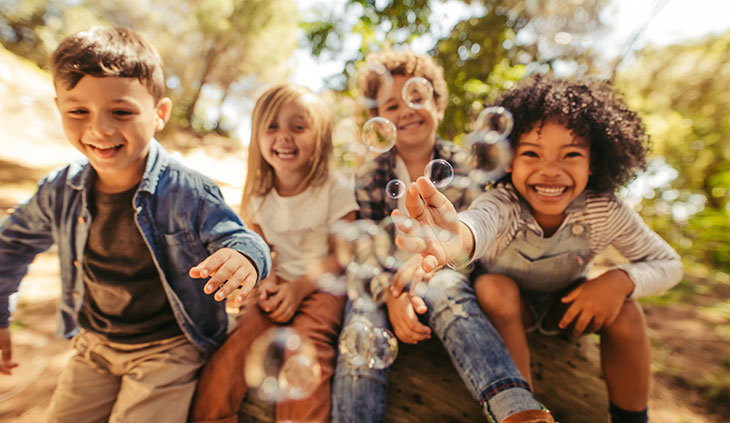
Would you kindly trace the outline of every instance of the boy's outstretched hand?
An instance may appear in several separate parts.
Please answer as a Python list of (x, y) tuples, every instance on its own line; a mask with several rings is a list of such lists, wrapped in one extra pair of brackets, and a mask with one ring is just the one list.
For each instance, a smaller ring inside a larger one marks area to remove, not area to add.
[(12, 361), (11, 337), (9, 328), (0, 328), (0, 351), (2, 355), (0, 362), (0, 373), (10, 375), (12, 369), (18, 366), (18, 364)]
[(596, 278), (586, 281), (560, 299), (564, 303), (572, 303), (567, 309), (559, 323), (560, 329), (566, 329), (574, 320), (573, 332), (576, 337), (587, 331), (592, 332), (597, 332), (603, 328), (611, 325), (618, 316), (624, 303), (634, 288), (634, 283), (623, 270), (613, 269)]
[(243, 301), (255, 286), (257, 279), (257, 271), (249, 259), (236, 250), (229, 248), (222, 248), (214, 253), (197, 265), (190, 269), (189, 274), (191, 278), (204, 278), (211, 277), (204, 287), (204, 292), (210, 294), (218, 289), (214, 297), (216, 301), (222, 301), (231, 293), (240, 286), (241, 290), (237, 297), (238, 302)]
[(459, 222), (456, 210), (453, 205), (443, 194), (438, 191), (431, 181), (424, 177), (420, 177), (409, 186), (406, 196), (406, 206), (411, 217), (415, 223), (398, 210), (394, 210), (391, 215), (398, 229), (408, 236), (399, 235), (396, 239), (396, 244), (401, 248), (409, 252), (422, 254), (423, 258), (422, 267), (425, 272), (432, 272), (441, 266), (448, 264), (465, 255), (471, 251), (473, 242), (468, 228)]

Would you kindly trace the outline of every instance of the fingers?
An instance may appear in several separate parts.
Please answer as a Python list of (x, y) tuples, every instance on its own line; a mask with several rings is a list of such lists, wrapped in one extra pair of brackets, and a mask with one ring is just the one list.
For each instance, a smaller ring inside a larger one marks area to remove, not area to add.
[(269, 318), (273, 321), (279, 323), (284, 323), (288, 321), (292, 318), (296, 311), (296, 307), (288, 302), (282, 302), (274, 311), (268, 314)]
[(259, 302), (259, 305), (262, 310), (268, 314), (272, 312), (278, 308), (282, 301), (283, 301), (284, 297), (281, 292), (277, 291), (271, 295), (265, 300)]
[(564, 329), (568, 327), (571, 323), (577, 316), (580, 310), (574, 302), (568, 308), (561, 319), (558, 325), (560, 329)]
[[(419, 222), (427, 224), (431, 223), (430, 217), (427, 212), (426, 206), (421, 197), (423, 193), (419, 193), (420, 186), (414, 182), (410, 184), (406, 193), (406, 207), (411, 217)], [(436, 189), (431, 185), (434, 190)]]
[(18, 364), (12, 361), (12, 346), (10, 336), (10, 332), (8, 328), (0, 328), (0, 349), (2, 353), (0, 361), (0, 373), (10, 375), (12, 369), (18, 366)]
[[(444, 194), (439, 191), (428, 178), (423, 177), (419, 177), (416, 182), (422, 199), (421, 203), (425, 202), (425, 206), (421, 206), (428, 209), (422, 212), (428, 214), (430, 222), (434, 223), (439, 226), (444, 228), (448, 228), (452, 226), (458, 221), (456, 211), (453, 205)], [(420, 222), (426, 219), (418, 219), (411, 213), (413, 218)]]
[(424, 314), (428, 309), (424, 301), (421, 297), (415, 296), (411, 296), (411, 304), (413, 307), (414, 311), (418, 314)]
[(583, 334), (588, 326), (591, 322), (593, 316), (589, 313), (582, 311), (575, 322), (573, 333), (574, 336), (579, 336)]
[(204, 260), (199, 264), (190, 269), (189, 275), (194, 278), (200, 278), (211, 277), (203, 288), (205, 293), (210, 294), (216, 291), (214, 298), (217, 301), (222, 301), (235, 290), (240, 287), (242, 288), (238, 295), (237, 300), (242, 301), (251, 291), (255, 285), (257, 276), (256, 271), (250, 261), (237, 251), (232, 249), (225, 248), (216, 252)]

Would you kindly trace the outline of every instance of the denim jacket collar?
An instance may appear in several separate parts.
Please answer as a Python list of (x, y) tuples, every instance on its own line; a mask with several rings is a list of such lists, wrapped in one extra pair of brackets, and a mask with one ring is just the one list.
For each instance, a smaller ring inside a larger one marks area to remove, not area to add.
[[(142, 177), (138, 191), (144, 191), (154, 195), (162, 172), (166, 169), (169, 163), (170, 157), (162, 147), (157, 140), (153, 138), (150, 142), (149, 150), (144, 173)], [(84, 159), (71, 166), (80, 166), (68, 180), (68, 185), (75, 190), (84, 191), (88, 192), (91, 186), (95, 172), (88, 159)]]

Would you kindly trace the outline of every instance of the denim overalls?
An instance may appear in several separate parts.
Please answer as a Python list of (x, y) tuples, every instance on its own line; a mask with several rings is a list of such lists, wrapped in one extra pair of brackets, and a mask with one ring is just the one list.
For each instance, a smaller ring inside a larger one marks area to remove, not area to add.
[[(552, 304), (574, 287), (575, 282), (583, 280), (589, 268), (590, 247), (589, 236), (589, 226), (582, 221), (571, 221), (568, 216), (553, 236), (545, 238), (526, 227), (519, 228), (514, 238), (496, 258), (489, 262), (488, 273), (507, 275), (516, 282), (524, 299), (533, 313), (534, 326), (527, 328), (528, 332), (537, 329), (546, 334), (553, 334), (557, 332), (543, 327), (543, 321)], [(583, 194), (572, 202), (566, 211), (567, 213), (584, 207), (585, 201)], [(534, 221), (525, 202), (521, 210), (521, 221)]]

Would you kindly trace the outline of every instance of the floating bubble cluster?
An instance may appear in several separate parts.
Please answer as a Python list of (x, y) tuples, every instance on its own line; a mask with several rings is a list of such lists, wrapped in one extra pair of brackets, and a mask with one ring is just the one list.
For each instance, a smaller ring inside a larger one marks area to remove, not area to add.
[(265, 401), (272, 402), (301, 399), (308, 397), (316, 388), (321, 380), (321, 367), (318, 362), (316, 348), (309, 340), (290, 328), (284, 327), (275, 327), (267, 331), (256, 339), (252, 344), (247, 356), (244, 373), (247, 384), (255, 391), (257, 396)]
[(389, 367), (393, 362), (397, 356), (398, 350), (398, 343), (396, 338), (389, 330), (382, 328), (373, 326), (370, 322), (363, 318), (359, 317), (354, 319), (344, 327), (340, 338), (339, 347), (339, 352), (352, 364), (356, 366), (366, 366), (372, 368), (381, 369)]
[(464, 145), (470, 156), (470, 161), (471, 170), (468, 176), (471, 180), (481, 185), (488, 185), (500, 179), (506, 173), (505, 169), (512, 161), (512, 150), (508, 139), (513, 127), (513, 118), (511, 113), (503, 107), (488, 107), (481, 112), (476, 123), (476, 129), (464, 137)]

